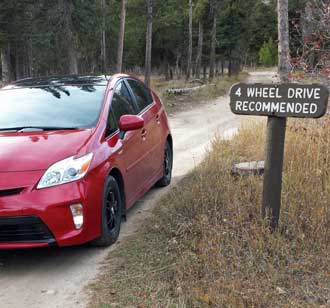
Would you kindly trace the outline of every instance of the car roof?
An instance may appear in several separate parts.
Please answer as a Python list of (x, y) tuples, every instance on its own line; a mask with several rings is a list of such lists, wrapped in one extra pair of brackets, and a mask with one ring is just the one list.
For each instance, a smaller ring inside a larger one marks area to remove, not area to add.
[(78, 86), (85, 85), (102, 86), (106, 86), (112, 77), (108, 75), (104, 75), (94, 76), (90, 75), (84, 76), (72, 75), (74, 76), (58, 76), (44, 77), (28, 78), (19, 80), (12, 83), (1, 89), (4, 90), (15, 89), (19, 88), (36, 87), (59, 86)]

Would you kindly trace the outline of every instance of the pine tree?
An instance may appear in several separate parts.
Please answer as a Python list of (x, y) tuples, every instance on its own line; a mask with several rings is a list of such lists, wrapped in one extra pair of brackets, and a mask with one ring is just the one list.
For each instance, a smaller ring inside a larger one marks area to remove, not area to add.
[(259, 52), (259, 61), (261, 65), (269, 67), (274, 66), (277, 64), (277, 45), (276, 47), (272, 39), (273, 38), (269, 38), (268, 42), (264, 42)]

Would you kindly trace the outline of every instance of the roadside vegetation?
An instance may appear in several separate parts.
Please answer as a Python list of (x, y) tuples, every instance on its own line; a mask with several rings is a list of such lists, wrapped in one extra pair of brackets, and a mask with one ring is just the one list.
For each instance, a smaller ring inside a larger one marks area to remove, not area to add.
[(330, 305), (330, 252), (330, 207), (330, 120), (328, 116), (320, 120), (290, 120), (288, 125), (285, 156), (283, 198), (280, 226), (276, 233), (270, 233), (260, 217), (262, 186), (262, 177), (234, 178), (231, 174), (231, 167), (235, 162), (263, 159), (265, 129), (262, 124), (256, 123), (241, 130), (231, 141), (216, 139), (204, 162), (191, 173), (161, 201), (154, 214), (137, 234), (120, 244), (118, 249), (111, 254), (104, 267), (102, 276), (91, 285), (92, 292), (90, 307), (274, 307), (325, 307)]
[[(178, 111), (187, 110), (194, 106), (203, 104), (228, 93), (231, 87), (234, 83), (242, 81), (246, 79), (248, 75), (246, 72), (242, 72), (236, 76), (228, 77), (227, 75), (222, 77), (220, 76), (214, 78), (212, 82), (203, 84), (205, 83), (201, 80), (189, 82), (182, 80), (170, 80), (166, 81), (163, 77), (155, 77), (151, 79), (151, 86), (159, 95), (167, 110), (170, 113)], [(177, 94), (170, 93), (167, 91), (174, 88), (177, 89), (193, 88), (194, 87), (201, 87), (198, 89), (189, 93)]]

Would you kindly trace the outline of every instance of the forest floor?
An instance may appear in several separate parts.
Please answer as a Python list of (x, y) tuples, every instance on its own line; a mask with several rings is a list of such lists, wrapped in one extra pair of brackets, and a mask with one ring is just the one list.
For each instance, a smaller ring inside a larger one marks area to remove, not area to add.
[(180, 89), (196, 87), (201, 85), (200, 83), (195, 81), (188, 83), (183, 80), (176, 80), (176, 79), (167, 81), (162, 78), (152, 78), (151, 87), (158, 93), (167, 111), (170, 115), (180, 111), (185, 111), (200, 106), (228, 93), (230, 88), (234, 83), (242, 81), (247, 78), (248, 74), (247, 72), (241, 72), (238, 76), (228, 77), (227, 75), (215, 77), (211, 83), (205, 83), (201, 89), (186, 94), (176, 95), (168, 93), (168, 90), (173, 89)]
[(260, 216), (262, 189), (262, 177), (258, 176), (239, 178), (231, 176), (231, 166), (237, 162), (263, 159), (266, 132), (264, 121), (243, 128), (231, 139), (216, 138), (202, 163), (190, 173), (159, 202), (153, 213), (145, 222), (137, 234), (129, 238), (115, 251), (109, 255), (99, 279), (91, 285), (94, 291), (90, 307), (150, 308), (155, 307), (181, 308), (224, 307), (330, 307), (330, 267), (330, 236), (329, 232), (330, 218), (329, 202), (330, 198), (330, 116), (318, 120), (294, 119), (288, 120), (285, 156), (281, 218), (278, 232), (271, 233)]
[[(143, 225), (136, 234), (126, 238), (108, 257), (99, 277), (91, 286), (93, 291), (89, 307), (147, 308), (158, 307), (176, 308), (227, 307), (330, 307), (330, 235), (329, 231), (330, 221), (329, 201), (330, 197), (330, 116), (319, 119), (289, 119), (286, 138), (281, 219), (278, 231), (271, 233), (260, 216), (262, 189), (262, 177), (256, 176), (240, 178), (231, 176), (231, 167), (237, 162), (263, 159), (266, 132), (264, 120), (245, 124), (232, 138), (223, 138), (220, 133), (213, 141), (202, 162), (157, 202), (151, 215), (143, 220)], [(218, 112), (210, 107), (210, 112)]]
[[(160, 199), (174, 187), (186, 174), (200, 163), (205, 155), (205, 149), (210, 148), (215, 135), (229, 137), (234, 134), (243, 122), (247, 121), (248, 117), (239, 117), (230, 112), (228, 96), (223, 96), (190, 110), (175, 113), (169, 117), (174, 140), (174, 160), (173, 183), (170, 187), (163, 189), (153, 189), (147, 194), (129, 211), (127, 222), (123, 223), (119, 242), (110, 248), (102, 249), (85, 245), (77, 247), (27, 250), (5, 251), (0, 251), (0, 297), (1, 307), (11, 308), (22, 307), (30, 307), (37, 308), (46, 307), (50, 308), (79, 307), (86, 307), (90, 298), (90, 305), (102, 307), (101, 303), (111, 303), (124, 293), (133, 294), (122, 288), (122, 293), (118, 293), (118, 289), (113, 288), (114, 285), (121, 285), (121, 280), (132, 277), (133, 273), (123, 272), (118, 279), (118, 268), (113, 266), (120, 263), (114, 254), (122, 253), (127, 249), (127, 255), (133, 252), (128, 244), (134, 237), (144, 239), (140, 230), (145, 225), (154, 208), (160, 204)], [(248, 78), (248, 82), (264, 82), (271, 79), (272, 72), (252, 73)], [(105, 296), (113, 291), (117, 292), (112, 300)], [(83, 288), (94, 280), (94, 289)], [(114, 275), (114, 280), (109, 284), (109, 275)], [(147, 250), (138, 252), (145, 255), (150, 252)], [(143, 269), (148, 269), (142, 264), (136, 264)], [(133, 266), (127, 259), (127, 266)], [(106, 276), (100, 276), (103, 272)], [(122, 261), (127, 257), (123, 256)]]

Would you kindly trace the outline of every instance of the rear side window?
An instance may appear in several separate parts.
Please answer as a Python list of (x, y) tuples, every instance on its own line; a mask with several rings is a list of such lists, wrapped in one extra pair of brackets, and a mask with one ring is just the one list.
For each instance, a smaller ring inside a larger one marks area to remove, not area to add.
[(139, 110), (140, 112), (153, 102), (152, 96), (149, 90), (141, 83), (132, 79), (128, 79), (127, 81), (133, 92), (136, 98), (137, 103)]
[(125, 100), (125, 103), (124, 103), (126, 107), (124, 107), (128, 109), (132, 112), (128, 114), (137, 114), (138, 112), (134, 103), (132, 100), (131, 93), (130, 95), (129, 91), (124, 82), (120, 82), (116, 87), (114, 91), (124, 102)]
[(114, 133), (118, 128), (119, 120), (122, 115), (137, 114), (137, 111), (135, 106), (131, 99), (130, 95), (127, 88), (123, 82), (116, 86), (113, 97), (111, 102), (109, 115), (108, 118), (108, 130), (110, 134)]

